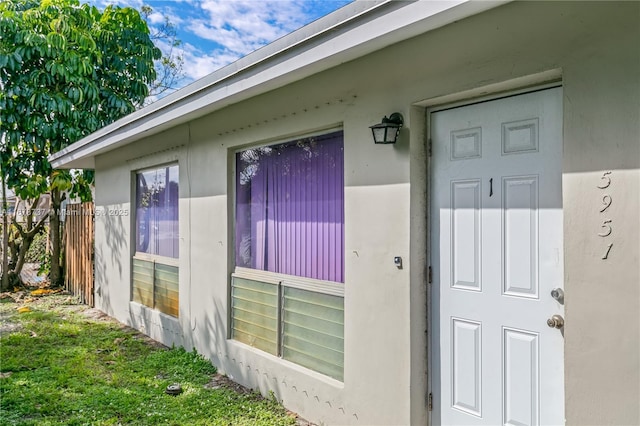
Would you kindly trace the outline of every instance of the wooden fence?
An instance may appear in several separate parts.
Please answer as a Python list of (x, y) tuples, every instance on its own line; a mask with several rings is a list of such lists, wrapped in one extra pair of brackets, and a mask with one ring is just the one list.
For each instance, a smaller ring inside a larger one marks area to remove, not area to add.
[(66, 214), (64, 230), (65, 234), (65, 288), (74, 295), (79, 296), (82, 302), (90, 306), (94, 306), (94, 266), (93, 262), (94, 246), (94, 207), (93, 203), (67, 204), (66, 209)]

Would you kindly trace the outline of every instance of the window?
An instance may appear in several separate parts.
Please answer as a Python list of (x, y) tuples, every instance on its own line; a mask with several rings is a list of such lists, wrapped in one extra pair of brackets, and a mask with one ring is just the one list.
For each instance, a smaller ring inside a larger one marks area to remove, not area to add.
[(343, 378), (344, 326), (344, 169), (342, 131), (268, 146), (249, 149), (236, 153), (236, 196), (235, 249), (236, 269), (232, 279), (231, 334), (234, 339), (340, 380)]
[(136, 242), (136, 252), (178, 259), (178, 166), (174, 165), (136, 173), (137, 190), (136, 195), (136, 223), (137, 227)]
[(172, 165), (136, 172), (135, 216), (136, 224), (135, 244), (136, 250), (132, 263), (133, 275), (133, 289), (132, 300), (170, 315), (177, 317), (179, 312), (178, 297), (178, 258), (179, 254), (178, 231), (178, 165)]
[(236, 266), (328, 281), (343, 282), (344, 268), (344, 194), (343, 147), (342, 132), (319, 137), (303, 139), (287, 143), (251, 149), (237, 153), (236, 200)]

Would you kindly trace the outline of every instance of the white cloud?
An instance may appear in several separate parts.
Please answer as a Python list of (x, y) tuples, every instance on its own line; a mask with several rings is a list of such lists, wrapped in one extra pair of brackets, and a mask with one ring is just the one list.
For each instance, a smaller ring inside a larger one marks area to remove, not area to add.
[(231, 0), (205, 0), (197, 4), (205, 14), (202, 18), (193, 20), (187, 29), (202, 38), (213, 41), (221, 45), (223, 49), (241, 55), (245, 55), (270, 42), (304, 25), (309, 19), (304, 10), (302, 2), (289, 0), (271, 1)]
[(165, 21), (165, 18), (163, 14), (156, 11), (153, 11), (148, 17), (148, 22), (150, 25), (154, 25), (161, 24)]
[[(238, 55), (222, 51), (216, 51), (207, 53), (189, 43), (185, 43), (179, 47), (173, 49), (174, 54), (182, 56), (184, 60), (184, 71), (185, 75), (184, 79), (181, 83), (181, 87), (205, 76), (216, 70), (221, 68), (238, 59)], [(159, 40), (155, 44), (164, 52), (168, 52), (172, 49), (165, 41)]]
[(238, 59), (237, 55), (231, 53), (218, 51), (210, 53), (204, 53), (199, 49), (190, 44), (185, 44), (181, 49), (185, 62), (185, 67), (186, 79), (190, 81), (194, 81), (207, 75), (218, 69), (219, 69)]

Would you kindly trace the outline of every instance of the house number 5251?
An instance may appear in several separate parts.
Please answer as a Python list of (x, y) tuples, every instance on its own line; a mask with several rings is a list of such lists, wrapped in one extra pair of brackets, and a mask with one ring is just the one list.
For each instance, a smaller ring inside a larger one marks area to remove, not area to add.
[[(598, 236), (605, 238), (610, 237), (613, 231), (612, 223), (612, 219), (605, 218), (602, 222)], [(608, 189), (612, 183), (611, 177), (612, 173), (611, 171), (605, 171), (602, 175), (599, 183), (596, 187), (602, 190)], [(601, 204), (599, 211), (600, 214), (604, 214), (610, 207), (613, 201), (611, 195), (607, 194), (603, 194)], [(602, 259), (607, 260), (613, 245), (611, 241), (606, 247), (603, 254)]]

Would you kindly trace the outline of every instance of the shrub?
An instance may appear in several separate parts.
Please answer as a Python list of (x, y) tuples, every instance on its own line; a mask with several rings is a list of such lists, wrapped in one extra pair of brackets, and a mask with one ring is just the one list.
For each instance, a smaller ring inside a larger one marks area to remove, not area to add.
[(41, 232), (36, 235), (29, 249), (26, 254), (25, 261), (28, 263), (40, 263), (46, 258), (49, 251), (47, 245), (48, 226), (45, 226)]

